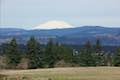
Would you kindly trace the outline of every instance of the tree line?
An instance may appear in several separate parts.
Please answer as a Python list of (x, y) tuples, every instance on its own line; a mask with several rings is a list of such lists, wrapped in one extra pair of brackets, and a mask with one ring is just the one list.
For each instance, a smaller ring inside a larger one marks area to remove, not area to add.
[(90, 41), (88, 41), (84, 44), (83, 48), (80, 49), (80, 51), (77, 51), (69, 46), (66, 46), (57, 42), (54, 42), (51, 38), (49, 41), (45, 46), (44, 49), (41, 45), (35, 38), (36, 37), (32, 37), (27, 41), (26, 46), (26, 48), (23, 52), (20, 48), (19, 50), (19, 46), (15, 38), (14, 38), (10, 41), (5, 49), (0, 51), (0, 52), (4, 52), (4, 54), (0, 56), (0, 68), (15, 69), (28, 69), (45, 68), (62, 67), (67, 67), (84, 66), (88, 66), (86, 67), (93, 66), (120, 66), (120, 47), (117, 49), (115, 53), (108, 53), (103, 51), (102, 49), (102, 45), (99, 39), (96, 40), (96, 44), (93, 46)]

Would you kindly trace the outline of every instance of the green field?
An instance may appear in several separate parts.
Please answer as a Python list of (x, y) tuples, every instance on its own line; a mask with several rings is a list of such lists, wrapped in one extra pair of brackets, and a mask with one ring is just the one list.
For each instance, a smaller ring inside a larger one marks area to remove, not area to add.
[[(2, 76), (3, 74), (4, 80), (120, 80), (120, 68), (118, 67), (119, 68), (115, 67), (78, 67), (78, 68), (76, 67), (74, 68), (57, 68), (43, 69), (27, 70), (1, 70), (0, 73)], [(2, 78), (0, 78), (0, 80), (2, 80)], [(6, 77), (8, 78), (5, 78)]]

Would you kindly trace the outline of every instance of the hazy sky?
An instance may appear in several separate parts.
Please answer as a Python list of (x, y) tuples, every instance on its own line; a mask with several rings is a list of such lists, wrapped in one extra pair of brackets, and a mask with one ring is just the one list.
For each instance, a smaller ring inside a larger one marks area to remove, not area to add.
[(77, 26), (92, 25), (102, 26), (111, 27), (120, 27), (120, 0), (0, 0), (0, 27), (5, 26), (13, 26), (19, 28), (19, 27), (23, 28), (34, 27), (42, 23), (53, 20), (64, 21), (69, 23), (73, 25), (73, 26)]

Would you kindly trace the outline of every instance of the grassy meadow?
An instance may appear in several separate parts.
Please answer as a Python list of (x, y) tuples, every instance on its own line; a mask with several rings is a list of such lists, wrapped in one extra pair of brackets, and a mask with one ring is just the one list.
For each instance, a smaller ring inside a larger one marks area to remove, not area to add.
[(118, 67), (119, 68), (115, 67), (76, 67), (74, 68), (57, 68), (43, 69), (27, 70), (1, 70), (0, 73), (1, 75), (0, 78), (1, 76), (0, 80), (120, 80), (120, 68)]

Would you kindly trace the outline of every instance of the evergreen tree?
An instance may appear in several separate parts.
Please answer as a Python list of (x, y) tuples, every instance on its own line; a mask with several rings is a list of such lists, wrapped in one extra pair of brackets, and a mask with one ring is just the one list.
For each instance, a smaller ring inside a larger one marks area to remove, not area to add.
[(14, 37), (8, 45), (8, 48), (5, 50), (6, 54), (6, 61), (8, 65), (8, 67), (12, 68), (16, 68), (17, 65), (20, 61), (20, 55), (18, 49), (18, 45), (15, 38)]
[(102, 47), (101, 43), (99, 39), (97, 39), (95, 47), (95, 51), (96, 53), (100, 53), (102, 49)]
[(80, 66), (95, 66), (95, 62), (93, 53), (92, 48), (92, 46), (90, 42), (91, 41), (87, 41), (87, 42), (81, 52), (79, 56), (80, 56), (79, 60), (80, 58)]
[(107, 53), (106, 53), (105, 57), (106, 55), (105, 59), (105, 63), (107, 64), (104, 65), (108, 66), (112, 66), (113, 64), (112, 65), (113, 61), (113, 56), (111, 52)]
[(115, 54), (113, 62), (114, 66), (120, 66), (120, 47), (119, 47), (116, 54)]
[(40, 44), (36, 41), (34, 37), (31, 37), (27, 43), (27, 57), (29, 60), (28, 67), (30, 68), (34, 68), (43, 67), (42, 54), (40, 50)]
[(56, 61), (56, 57), (57, 53), (55, 53), (56, 47), (55, 49), (55, 44), (54, 44), (52, 39), (51, 38), (46, 46), (45, 51), (45, 59), (46, 65), (50, 68), (54, 67), (54, 65)]
[(94, 56), (96, 60), (96, 65), (99, 66), (105, 65), (105, 55), (103, 51), (102, 53), (102, 47), (101, 43), (99, 39), (97, 39), (95, 47), (95, 56)]
[(63, 59), (63, 54), (62, 56), (63, 50), (62, 46), (63, 48), (62, 44), (61, 46), (58, 42), (56, 43), (54, 43), (53, 46), (52, 45), (54, 55), (56, 62), (62, 59)]
[(66, 46), (63, 45), (62, 47), (61, 45), (62, 51), (60, 54), (65, 62), (67, 63), (71, 63), (73, 59), (73, 51), (70, 47)]
[(45, 53), (46, 60), (45, 58), (46, 64), (49, 65), (47, 66), (51, 68), (54, 67), (55, 64), (60, 61), (66, 61), (64, 62), (68, 63), (72, 62), (72, 49), (66, 46), (62, 45), (58, 43), (53, 43), (53, 41), (51, 38), (50, 40), (46, 46)]

